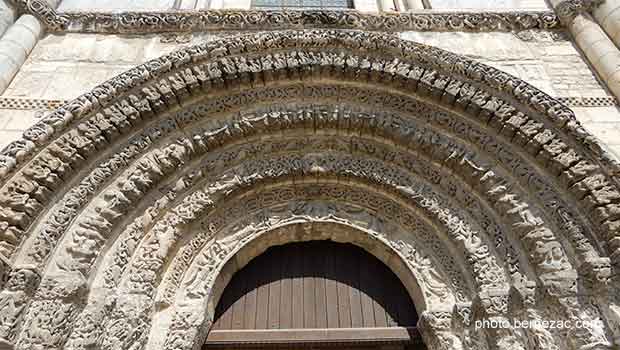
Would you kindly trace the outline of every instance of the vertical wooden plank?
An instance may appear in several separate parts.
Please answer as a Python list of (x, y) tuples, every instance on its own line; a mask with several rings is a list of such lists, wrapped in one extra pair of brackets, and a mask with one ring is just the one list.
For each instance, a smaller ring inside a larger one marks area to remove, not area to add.
[(372, 296), (370, 292), (372, 289), (372, 285), (374, 281), (372, 279), (372, 272), (368, 263), (368, 259), (360, 259), (360, 295), (362, 312), (363, 320), (363, 327), (375, 327), (374, 310)]
[(263, 255), (258, 258), (257, 262), (260, 267), (257, 274), (258, 280), (256, 314), (256, 329), (267, 329), (269, 305), (269, 296), (268, 269), (266, 272), (265, 266), (271, 259), (272, 250), (268, 249)]
[(221, 297), (219, 305), (217, 306), (221, 308), (221, 315), (217, 321), (218, 325), (220, 329), (231, 329), (232, 315), (232, 309), (230, 306), (232, 303), (233, 293), (227, 292), (233, 290), (233, 286), (235, 282), (237, 276), (233, 276), (233, 277), (225, 289), (225, 293)]
[[(258, 292), (257, 288), (259, 279), (258, 276), (260, 264), (252, 261), (236, 274), (238, 274), (247, 279), (247, 293), (245, 297), (245, 304), (244, 329), (256, 329), (257, 304), (257, 296)], [(260, 260), (260, 257), (255, 258)]]
[(214, 321), (214, 323), (211, 329), (216, 330), (224, 329), (222, 325), (222, 318), (223, 314), (222, 307), (224, 296), (223, 294), (218, 305), (216, 309)]
[(400, 319), (398, 312), (398, 303), (401, 299), (400, 298), (399, 289), (402, 289), (399, 284), (399, 281), (394, 279), (396, 276), (392, 274), (392, 278), (389, 279), (386, 283), (386, 288), (388, 292), (387, 297), (385, 301), (386, 308), (385, 308), (388, 327), (394, 327), (399, 326), (398, 322)]
[(275, 249), (271, 259), (269, 268), (270, 272), (269, 281), (269, 305), (268, 328), (271, 329), (279, 329), (280, 317), (280, 306), (281, 302), (280, 295), (281, 281), (282, 251), (281, 247), (277, 247), (281, 249)]
[(272, 248), (252, 261), (235, 275), (225, 290), (217, 307), (214, 329), (241, 329), (308, 328), (371, 327), (415, 326), (417, 315), (411, 299), (399, 280), (384, 264), (357, 247), (329, 242), (310, 242)]
[(291, 263), (292, 275), (292, 320), (293, 318), (292, 328), (303, 328), (304, 326), (303, 281), (303, 250), (299, 245), (295, 245), (292, 249), (293, 253), (293, 258)]
[(408, 294), (407, 293), (403, 293), (406, 294), (406, 299), (403, 298), (402, 300), (406, 300), (410, 302), (403, 302), (401, 308), (402, 308), (403, 318), (403, 323), (408, 325), (411, 326), (415, 326), (417, 323), (417, 318), (418, 320), (417, 313), (415, 307)]
[(334, 255), (336, 263), (335, 266), (338, 277), (337, 289), (338, 293), (338, 305), (339, 327), (342, 328), (352, 328), (351, 318), (351, 314), (349, 290), (349, 286), (345, 283), (344, 283), (342, 278), (344, 270), (349, 263), (344, 255), (340, 252), (336, 251)]
[[(247, 282), (247, 278), (236, 278), (235, 284), (233, 288), (238, 292), (233, 294), (235, 299), (236, 299), (231, 307), (232, 313), (231, 329), (243, 329), (244, 325), (245, 306), (245, 302)], [(244, 277), (240, 275), (236, 277)]]
[(351, 316), (352, 328), (359, 328), (363, 327), (363, 320), (361, 302), (359, 287), (360, 289), (360, 276), (361, 272), (360, 265), (363, 259), (357, 250), (350, 249), (352, 250), (347, 250), (346, 255), (349, 262), (346, 267), (346, 272), (342, 277), (350, 287), (350, 291), (349, 295), (350, 299)]
[(282, 273), (280, 303), (280, 329), (292, 329), (292, 314), (293, 310), (292, 295), (292, 271), (291, 267), (293, 255), (290, 248), (287, 248), (282, 255)]
[(326, 293), (326, 302), (327, 324), (327, 328), (339, 328), (338, 303), (337, 285), (336, 278), (334, 252), (331, 245), (326, 247), (326, 255), (325, 259), (326, 269), (326, 279), (325, 283)]
[(303, 254), (303, 292), (304, 314), (304, 328), (316, 328), (316, 314), (315, 291), (315, 280), (313, 271), (316, 266), (316, 260), (319, 246), (318, 248), (316, 242), (309, 242), (307, 249), (304, 250)]
[[(315, 293), (316, 307), (315, 311), (316, 317), (316, 328), (327, 328), (328, 324), (327, 317), (326, 290), (326, 280), (327, 266), (326, 253), (324, 249), (316, 256), (316, 270), (317, 272), (315, 282)], [(323, 247), (327, 245), (322, 245)]]
[(370, 270), (372, 271), (371, 275), (378, 280), (371, 283), (372, 293), (374, 296), (373, 303), (375, 323), (375, 327), (387, 327), (387, 322), (385, 308), (381, 303), (384, 301), (386, 296), (385, 291), (385, 285), (381, 282), (382, 276), (391, 277), (391, 275), (387, 273), (385, 265), (379, 259), (373, 258), (375, 259), (369, 259)]

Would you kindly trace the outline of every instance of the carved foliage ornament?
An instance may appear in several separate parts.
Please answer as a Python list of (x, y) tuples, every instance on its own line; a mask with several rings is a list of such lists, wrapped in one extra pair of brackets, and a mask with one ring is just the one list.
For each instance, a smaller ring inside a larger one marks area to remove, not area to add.
[(569, 24), (578, 14), (583, 13), (588, 13), (592, 12), (595, 8), (599, 6), (605, 2), (605, 0), (562, 0), (559, 4), (555, 6), (555, 10), (563, 24)]
[[(353, 32), (306, 31), (250, 35), (244, 40), (228, 40), (212, 42), (150, 62), (103, 85), (60, 110), (28, 132), (28, 138), (11, 145), (3, 153), (7, 162), (1, 172), (9, 174), (19, 161), (24, 163), (37, 151), (37, 156), (5, 185), (9, 205), (3, 206), (2, 219), (10, 217), (12, 226), (28, 232), (37, 230), (27, 226), (55, 197), (49, 194), (61, 187), (60, 178), (67, 177), (73, 185), (88, 177), (97, 186), (105, 184), (123, 165), (111, 160), (107, 169), (93, 171), (82, 179), (69, 178), (68, 169), (73, 167), (82, 177), (84, 168), (93, 169), (94, 155), (109, 147), (105, 141), (123, 133), (135, 135), (126, 149), (130, 154), (140, 154), (165, 133), (158, 129), (178, 129), (178, 125), (162, 117), (151, 125), (149, 142), (142, 139), (137, 124), (163, 112), (168, 102), (181, 100), (192, 91), (227, 88), (250, 76), (256, 67), (248, 64), (251, 59), (236, 55), (241, 52), (293, 48), (298, 52), (264, 56), (264, 66), (259, 66), (257, 71), (285, 77), (299, 77), (301, 69), (313, 57), (331, 57), (324, 66), (329, 70), (364, 72), (356, 77), (382, 85), (384, 79), (396, 80), (410, 74), (416, 86), (426, 98), (449, 107), (461, 103), (478, 118), (517, 142), (540, 163), (542, 172), (591, 205), (596, 229), (606, 229), (611, 243), (619, 230), (617, 180), (609, 180), (607, 175), (615, 169), (603, 160), (586, 133), (582, 133), (569, 110), (543, 93), (510, 76), (446, 52), (399, 41), (392, 36)], [(522, 230), (524, 240), (536, 248), (528, 250), (544, 274), (544, 282), (555, 283), (562, 272), (573, 273), (564, 263), (554, 264), (554, 260), (564, 262), (563, 254), (549, 230), (533, 229), (542, 226), (534, 214), (518, 210), (505, 211), (515, 218), (522, 213), (528, 229)], [(62, 305), (40, 297), (28, 313), (36, 316), (39, 309), (50, 311), (31, 318), (25, 329), (60, 334), (76, 311), (68, 302)], [(181, 231), (166, 232), (165, 227), (179, 227), (181, 222), (189, 218), (175, 212), (157, 224), (154, 237), (140, 245), (136, 262), (153, 264), (158, 271), (164, 262), (158, 257), (150, 258), (157, 250), (148, 250), (156, 246), (165, 247), (164, 256), (170, 250), (159, 242), (177, 239)], [(79, 220), (75, 248), (70, 251), (80, 256), (75, 265), (63, 265), (66, 269), (80, 273), (92, 265), (93, 257), (79, 250), (91, 246), (79, 243), (101, 238), (88, 235), (93, 227), (108, 229), (104, 220), (96, 222)], [(85, 205), (81, 198), (90, 198), (92, 189), (75, 185), (76, 197), (66, 203), (66, 210), (53, 217), (55, 227), (65, 226)], [(593, 316), (583, 316), (578, 312), (580, 303), (569, 298), (572, 288), (556, 288), (563, 292), (554, 297), (564, 303), (557, 307), (565, 316), (579, 318), (597, 318), (596, 308), (587, 312)], [(41, 289), (57, 295), (81, 299), (84, 284), (70, 284), (75, 278), (66, 279), (67, 289), (54, 288), (48, 282), (54, 277), (44, 276)], [(376, 59), (360, 63), (359, 56), (347, 54), (347, 50), (375, 51), (396, 56), (393, 64), (372, 65)], [(136, 314), (136, 319), (141, 319), (141, 304), (116, 309), (112, 321), (129, 319), (128, 315)], [(514, 205), (515, 209), (524, 209), (519, 200), (507, 194), (509, 189), (505, 186), (492, 193), (502, 195), (496, 200), (503, 206)], [(382, 167), (372, 168), (356, 159), (355, 164), (357, 173), (388, 174), (396, 180), (395, 171)], [(307, 172), (315, 172), (330, 165), (332, 172), (353, 167), (313, 160), (305, 163)], [(184, 68), (206, 68), (206, 72), (195, 71), (179, 79), (165, 75), (175, 67)], [(594, 281), (606, 281), (606, 260), (592, 265), (592, 271), (599, 271)], [(47, 336), (33, 333), (24, 338), (21, 344), (30, 346)], [(493, 88), (501, 90), (516, 107), (507, 106), (496, 96), (491, 96)], [(144, 88), (144, 95), (118, 99), (131, 87)], [(149, 167), (154, 173), (177, 167), (181, 161)], [(131, 280), (127, 282), (135, 292), (154, 281), (150, 275), (147, 283)], [(313, 56), (301, 49), (304, 45), (333, 53)], [(48, 141), (66, 128), (64, 141), (49, 145)], [(399, 176), (399, 181), (389, 182), (405, 189), (413, 182)], [(234, 128), (222, 138), (238, 140), (238, 129)], [(46, 317), (61, 320), (57, 328), (50, 328)], [(213, 59), (202, 66), (190, 66), (187, 62), (204, 61), (205, 57)], [(131, 263), (132, 271), (152, 272), (143, 266)], [(205, 148), (212, 147), (215, 138), (205, 134)], [(421, 61), (425, 68), (398, 63), (407, 61)], [(459, 78), (487, 88), (478, 90), (462, 82)], [(150, 186), (141, 175), (134, 183), (144, 187)], [(106, 211), (101, 214), (106, 220), (113, 221), (114, 212)], [(585, 204), (574, 201), (576, 208), (586, 214)], [(109, 327), (109, 332), (121, 332), (129, 327)], [(441, 155), (445, 149), (432, 145), (432, 151)], [(212, 110), (226, 110), (226, 102)], [(50, 233), (44, 228), (36, 233), (45, 236)], [(107, 111), (105, 115), (91, 113), (100, 109)], [(301, 89), (312, 88), (307, 80)], [(218, 61), (222, 54), (233, 57)], [(504, 153), (496, 152), (492, 156), (505, 157)], [(528, 111), (527, 117), (516, 109)], [(447, 216), (445, 221), (459, 223)], [(106, 347), (125, 346), (111, 343)], [(10, 309), (16, 310), (13, 303), (8, 303)], [(491, 141), (498, 143), (498, 138), (490, 137)], [(278, 164), (271, 162), (268, 167), (273, 168)], [(593, 329), (592, 336), (601, 333)], [(140, 323), (128, 326), (143, 327)], [(382, 100), (377, 106), (387, 105)], [(205, 207), (214, 204), (212, 199)], [(111, 109), (111, 101), (117, 104)]]
[(354, 10), (223, 10), (128, 12), (111, 13), (101, 12), (57, 12), (43, 0), (9, 0), (24, 12), (32, 14), (44, 23), (49, 31), (58, 32), (136, 33), (204, 31), (221, 30), (263, 30), (317, 28), (352, 29), (387, 31), (471, 31), (476, 32), (499, 31), (518, 31), (530, 29), (555, 29), (561, 26), (558, 17), (550, 11), (463, 12), (427, 13), (419, 12), (385, 13), (375, 14), (359, 12)]

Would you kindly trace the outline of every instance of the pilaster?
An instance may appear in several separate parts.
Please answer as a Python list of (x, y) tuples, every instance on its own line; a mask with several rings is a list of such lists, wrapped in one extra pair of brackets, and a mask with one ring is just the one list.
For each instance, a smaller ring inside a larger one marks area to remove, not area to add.
[[(0, 38), (0, 94), (4, 93), (17, 73), (19, 71), (38, 41), (42, 36), (45, 30), (44, 26), (37, 18), (30, 14), (22, 14), (11, 26), (6, 29), (6, 33)], [(24, 12), (28, 11), (22, 6), (30, 6), (18, 1), (13, 1), (10, 5)], [(61, 0), (49, 0), (45, 2), (54, 9), (57, 7)], [(2, 31), (3, 21), (0, 19), (0, 32)], [(2, 10), (2, 6), (5, 2), (0, 0), (0, 11)], [(0, 12), (0, 18), (5, 17), (4, 12)]]
[(16, 15), (14, 8), (5, 0), (0, 0), (0, 36), (5, 33), (8, 28), (14, 23)]

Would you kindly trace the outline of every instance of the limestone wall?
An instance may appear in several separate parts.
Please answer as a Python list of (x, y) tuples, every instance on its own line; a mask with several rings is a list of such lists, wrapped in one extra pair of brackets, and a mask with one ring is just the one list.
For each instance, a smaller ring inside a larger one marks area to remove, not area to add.
[(533, 32), (529, 31), (518, 34), (508, 33), (421, 33), (409, 32), (400, 34), (402, 38), (424, 43), (465, 55), (512, 74), (530, 83), (538, 88), (570, 105), (586, 128), (596, 136), (601, 139), (611, 152), (620, 158), (620, 108), (613, 103), (613, 98), (565, 34), (548, 32)]
[[(4, 102), (0, 104), (0, 147), (20, 136), (22, 131), (62, 101), (71, 99), (92, 88), (98, 84), (136, 65), (181, 47), (212, 39), (218, 36), (203, 34), (178, 34), (128, 36), (96, 34), (67, 34), (63, 35), (46, 35), (37, 45), (2, 97)], [(402, 38), (435, 46), (471, 57), (521, 78), (571, 106), (585, 126), (605, 143), (613, 153), (620, 156), (620, 111), (617, 106), (613, 106), (612, 98), (565, 34), (552, 32), (525, 31), (519, 34), (509, 33), (467, 33), (407, 32), (399, 34)]]

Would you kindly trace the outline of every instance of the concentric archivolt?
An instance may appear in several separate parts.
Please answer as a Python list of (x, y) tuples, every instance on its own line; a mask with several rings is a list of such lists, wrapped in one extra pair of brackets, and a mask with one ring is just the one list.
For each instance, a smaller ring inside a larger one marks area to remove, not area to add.
[[(442, 349), (442, 343), (457, 348), (609, 349), (620, 334), (614, 264), (619, 257), (620, 197), (616, 166), (574, 119), (572, 112), (540, 91), (504, 73), (447, 52), (380, 34), (330, 31), (288, 31), (250, 35), (206, 43), (144, 64), (98, 87), (65, 106), (26, 132), (23, 139), (3, 150), (0, 171), (4, 176), (0, 193), (1, 251), (8, 279), (0, 296), (0, 338), (18, 348), (71, 349), (188, 349), (197, 347), (208, 331), (215, 293), (226, 282), (227, 260), (242, 264), (271, 244), (298, 239), (287, 233), (300, 227), (323, 239), (316, 227), (340, 227), (338, 240), (350, 239), (386, 261), (406, 283), (422, 316), (420, 326), (429, 349)], [(544, 329), (474, 331), (471, 320), (485, 317), (543, 319), (547, 318), (586, 321), (588, 327), (563, 331)]]

